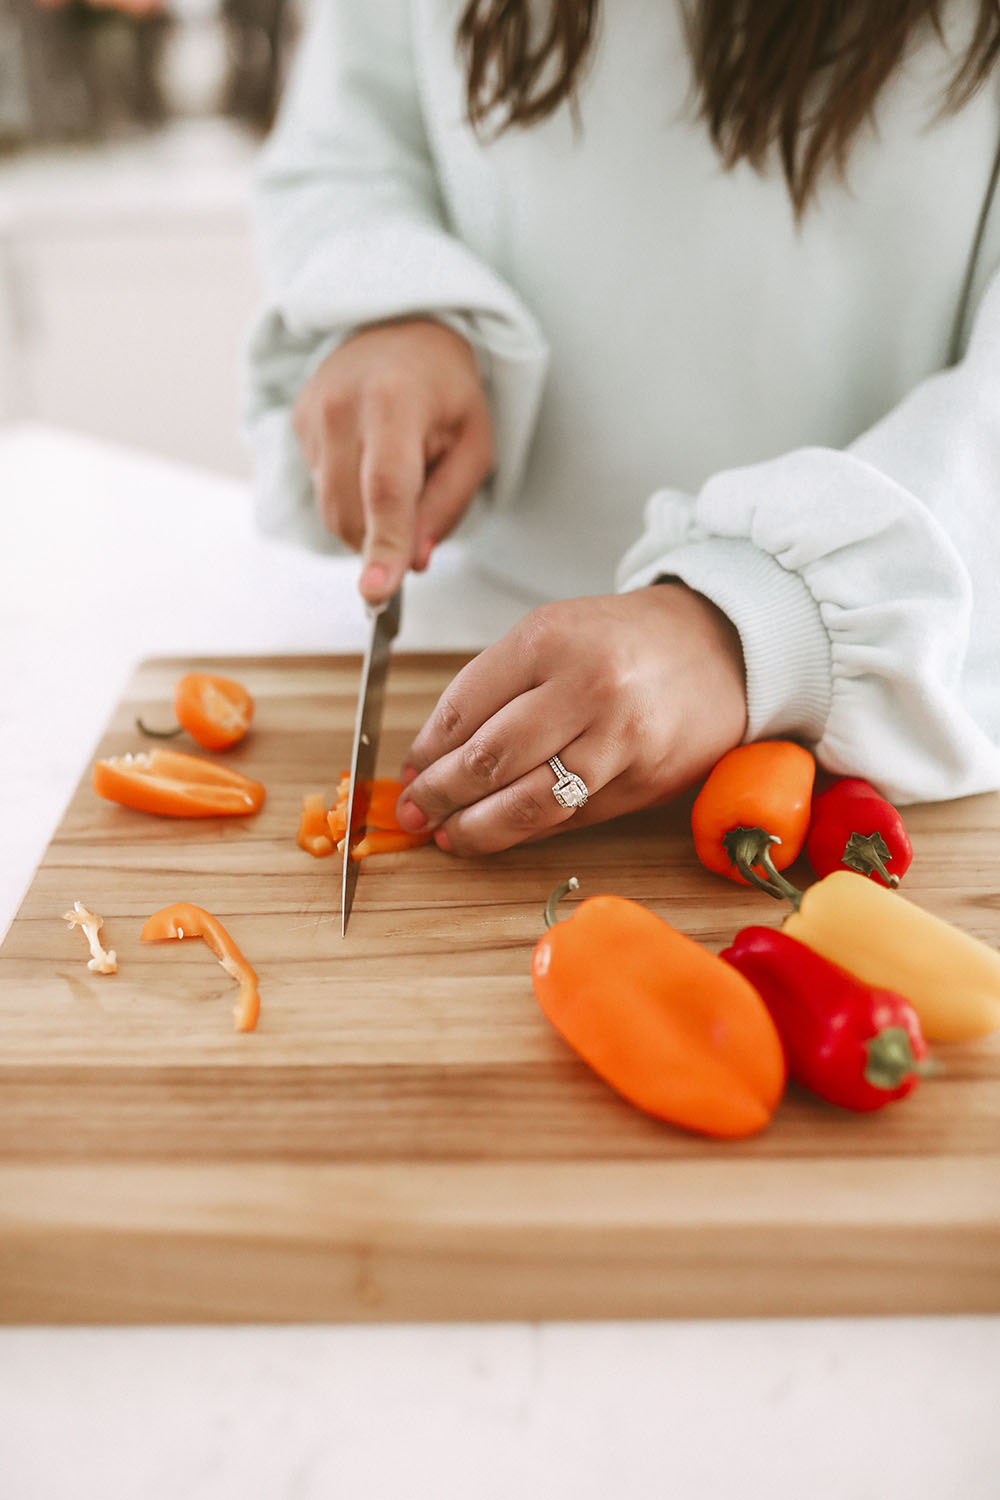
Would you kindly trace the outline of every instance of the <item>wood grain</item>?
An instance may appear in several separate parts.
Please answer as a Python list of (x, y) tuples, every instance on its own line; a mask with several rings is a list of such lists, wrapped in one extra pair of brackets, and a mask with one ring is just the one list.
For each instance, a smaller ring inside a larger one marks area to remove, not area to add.
[[(585, 894), (608, 890), (640, 900), (714, 950), (750, 920), (777, 924), (783, 909), (702, 869), (691, 852), (687, 803), (476, 861), (456, 861), (432, 847), (365, 863), (347, 938), (339, 938), (339, 859), (313, 861), (293, 841), (303, 792), (332, 790), (349, 755), (360, 659), (344, 657), (145, 662), (116, 709), (97, 754), (139, 748), (133, 720), (163, 721), (180, 671), (210, 665), (246, 682), (259, 704), (253, 734), (225, 759), (266, 783), (269, 798), (256, 819), (189, 823), (148, 817), (102, 802), (91, 792), (89, 764), (0, 952), (0, 1318), (7, 1322), (556, 1318), (1000, 1311), (1000, 1047), (996, 1039), (938, 1049), (944, 1075), (878, 1116), (841, 1114), (791, 1088), (768, 1131), (751, 1140), (720, 1145), (656, 1123), (628, 1106), (572, 1056), (535, 1006), (528, 969), (548, 891), (573, 872)], [(907, 812), (916, 852), (906, 895), (994, 944), (1000, 936), (1000, 798), (982, 797)], [(149, 912), (180, 898), (208, 907), (225, 923), (260, 974), (261, 1022), (252, 1035), (231, 1030), (232, 984), (201, 943), (141, 945), (138, 931)], [(463, 657), (401, 654), (392, 665), (379, 769), (389, 774)], [(88, 972), (86, 943), (60, 919), (76, 898), (101, 911), (120, 972), (107, 978)]]

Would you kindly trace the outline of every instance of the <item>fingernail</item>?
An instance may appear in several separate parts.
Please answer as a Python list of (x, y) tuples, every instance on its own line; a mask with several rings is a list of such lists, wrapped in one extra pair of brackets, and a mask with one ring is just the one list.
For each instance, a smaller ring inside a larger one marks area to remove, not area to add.
[(413, 767), (408, 765), (403, 768), (401, 775), (401, 783), (404, 788), (408, 787), (416, 778), (419, 772)]
[(398, 803), (396, 814), (397, 820), (402, 828), (409, 832), (422, 832), (427, 828), (429, 820), (420, 808), (413, 801), (406, 799)]
[(359, 586), (362, 593), (366, 596), (376, 596), (380, 598), (387, 594), (390, 576), (388, 568), (382, 563), (371, 563), (364, 568), (360, 580)]
[(443, 828), (437, 830), (434, 836), (434, 841), (439, 848), (446, 852), (452, 852), (452, 845), (449, 837)]
[(424, 571), (428, 566), (434, 549), (435, 543), (433, 538), (428, 538), (422, 545), (418, 554), (417, 566), (419, 570)]

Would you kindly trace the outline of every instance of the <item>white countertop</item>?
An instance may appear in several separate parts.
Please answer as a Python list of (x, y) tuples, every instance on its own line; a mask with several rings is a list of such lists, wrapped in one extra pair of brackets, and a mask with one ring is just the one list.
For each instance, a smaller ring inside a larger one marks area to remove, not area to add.
[[(435, 1500), (836, 1500), (996, 1500), (1000, 1493), (1000, 1318), (874, 1319), (351, 1327), (0, 1330), (0, 1500)], [(0, 928), (4, 932), (133, 663), (146, 655), (340, 651), (360, 648), (365, 621), (354, 591), (355, 563), (296, 553), (255, 535), (243, 485), (66, 433), (20, 426), (0, 430)], [(501, 633), (523, 612), (523, 603), (466, 571), (459, 548), (445, 547), (430, 574), (410, 581), (401, 643), (405, 648), (476, 647)]]

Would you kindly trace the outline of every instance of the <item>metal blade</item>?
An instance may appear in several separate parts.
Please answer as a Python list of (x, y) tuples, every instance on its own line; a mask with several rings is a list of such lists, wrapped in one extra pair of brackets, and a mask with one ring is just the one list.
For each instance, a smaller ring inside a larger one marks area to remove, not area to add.
[(391, 644), (400, 626), (402, 594), (401, 587), (381, 606), (368, 608), (374, 620), (362, 667), (351, 762), (342, 876), (342, 936), (346, 935), (347, 923), (353, 901), (360, 863), (349, 856), (362, 822), (356, 813), (359, 803), (356, 795), (358, 786), (373, 777), (377, 758)]

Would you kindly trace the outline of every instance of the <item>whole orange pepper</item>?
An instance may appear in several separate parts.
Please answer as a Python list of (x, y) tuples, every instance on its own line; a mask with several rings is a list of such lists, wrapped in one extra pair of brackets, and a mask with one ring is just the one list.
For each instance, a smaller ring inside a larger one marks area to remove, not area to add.
[(816, 769), (813, 755), (797, 742), (774, 740), (739, 745), (722, 757), (706, 779), (692, 807), (691, 821), (694, 844), (699, 859), (708, 869), (743, 884), (757, 884), (754, 875), (766, 850), (777, 869), (784, 869), (794, 861), (802, 849), (809, 827), (812, 791)]
[[(751, 984), (730, 965), (638, 903), (609, 894), (584, 899), (567, 921), (554, 923), (535, 945), (531, 968), (534, 991), (544, 1013), (569, 1044), (604, 1080), (639, 1109), (690, 1130), (721, 1138), (745, 1137), (764, 1128), (782, 1096), (786, 1074), (782, 1043), (765, 1004)], [(556, 900), (576, 883), (571, 880), (551, 897), (546, 920), (551, 920)]]

